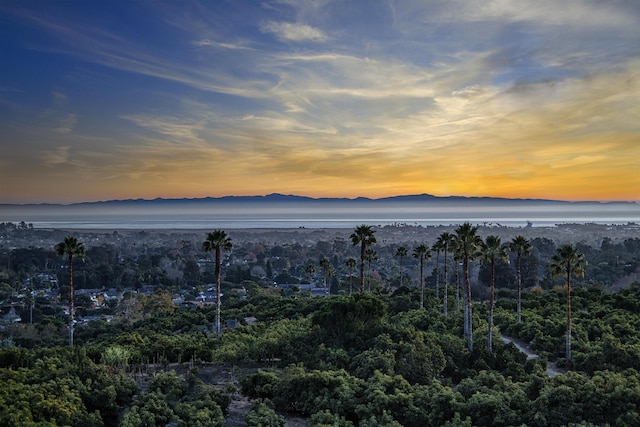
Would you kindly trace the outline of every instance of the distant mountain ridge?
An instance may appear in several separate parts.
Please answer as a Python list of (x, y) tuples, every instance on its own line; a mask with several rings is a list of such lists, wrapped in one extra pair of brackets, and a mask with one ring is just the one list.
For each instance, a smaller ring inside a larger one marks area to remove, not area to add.
[(533, 224), (584, 223), (626, 224), (640, 224), (640, 202), (575, 202), (541, 199), (528, 199), (454, 196), (444, 197), (422, 194), (386, 197), (375, 199), (365, 197), (349, 198), (320, 198), (274, 193), (261, 196), (236, 196), (189, 198), (171, 198), (112, 200), (65, 204), (0, 204), (0, 222), (21, 222), (32, 223), (39, 228), (62, 229), (194, 229), (225, 228), (233, 229), (256, 228), (351, 228), (360, 224), (414, 224), (425, 225), (461, 223), (465, 221), (529, 227)]
[(547, 199), (516, 198), (452, 196), (436, 196), (425, 193), (421, 194), (393, 196), (378, 198), (359, 197), (353, 198), (337, 198), (325, 197), (317, 198), (288, 194), (272, 193), (265, 195), (243, 196), (233, 196), (188, 198), (123, 199), (62, 204), (49, 203), (39, 204), (5, 204), (0, 206), (108, 206), (120, 205), (124, 206), (198, 204), (235, 203), (323, 203), (390, 203), (406, 202), (417, 203), (455, 203), (459, 202), (487, 204), (493, 203), (522, 204), (533, 203), (578, 205), (583, 204), (596, 204), (600, 205), (615, 204), (638, 204), (637, 202), (623, 201), (611, 201), (607, 202), (593, 201), (567, 201)]

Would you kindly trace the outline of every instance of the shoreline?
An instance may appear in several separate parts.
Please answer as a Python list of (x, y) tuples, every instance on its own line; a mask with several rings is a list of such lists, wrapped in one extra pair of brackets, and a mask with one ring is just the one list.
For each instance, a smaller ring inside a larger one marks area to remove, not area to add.
[[(240, 241), (269, 242), (274, 244), (291, 243), (309, 243), (340, 238), (348, 241), (354, 228), (350, 227), (338, 228), (309, 228), (305, 227), (277, 228), (270, 227), (254, 228), (225, 228), (221, 227), (185, 229), (179, 228), (105, 228), (101, 227), (87, 228), (60, 227), (37, 228), (24, 230), (35, 235), (41, 232), (48, 234), (68, 234), (99, 237), (116, 233), (122, 237), (133, 238), (146, 236), (150, 237), (175, 238), (184, 237), (195, 238), (203, 236), (217, 228), (223, 229), (232, 239)], [(529, 239), (544, 238), (563, 243), (573, 243), (582, 242), (591, 246), (600, 245), (605, 238), (609, 238), (614, 243), (619, 243), (629, 238), (640, 238), (640, 224), (632, 223), (623, 225), (613, 224), (592, 224), (565, 223), (552, 226), (515, 227), (504, 225), (478, 225), (478, 234), (483, 238), (489, 235), (496, 235), (506, 242), (519, 234)], [(379, 243), (384, 245), (417, 242), (433, 243), (443, 231), (454, 233), (459, 224), (426, 226), (418, 225), (397, 224), (380, 226), (372, 225)], [(13, 232), (5, 236), (10, 237)]]

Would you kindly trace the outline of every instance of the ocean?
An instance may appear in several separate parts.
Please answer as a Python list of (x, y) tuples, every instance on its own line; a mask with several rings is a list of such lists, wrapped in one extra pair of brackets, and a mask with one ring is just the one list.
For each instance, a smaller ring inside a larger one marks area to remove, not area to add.
[(270, 203), (264, 202), (213, 204), (156, 205), (152, 206), (99, 204), (73, 205), (0, 205), (0, 222), (27, 223), (38, 229), (135, 229), (151, 230), (172, 229), (196, 230), (216, 229), (315, 228), (353, 228), (361, 224), (376, 226), (395, 225), (427, 226), (452, 225), (469, 222), (475, 225), (497, 225), (515, 227), (545, 227), (566, 223), (623, 225), (630, 223), (640, 223), (640, 203), (554, 203), (529, 201), (525, 203), (441, 203), (433, 204), (402, 202), (382, 203), (374, 202), (359, 204), (344, 202), (310, 203)]

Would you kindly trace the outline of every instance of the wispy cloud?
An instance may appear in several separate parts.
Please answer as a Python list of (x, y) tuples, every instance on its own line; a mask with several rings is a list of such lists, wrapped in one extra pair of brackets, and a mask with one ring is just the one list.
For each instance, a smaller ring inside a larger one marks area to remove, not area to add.
[(58, 125), (55, 129), (57, 133), (66, 134), (71, 133), (77, 121), (77, 117), (74, 113), (69, 113), (63, 116), (59, 121)]
[(43, 163), (47, 166), (51, 167), (66, 164), (69, 160), (69, 152), (71, 148), (70, 146), (62, 146), (57, 148), (53, 151), (49, 151), (44, 153), (44, 158)]
[(285, 41), (292, 41), (299, 42), (303, 41), (324, 42), (328, 39), (327, 35), (318, 29), (304, 24), (268, 21), (262, 24), (261, 28), (264, 33), (273, 33), (279, 39)]
[(218, 42), (213, 40), (205, 39), (202, 39), (191, 42), (196, 46), (202, 46), (218, 48), (222, 49), (235, 50), (255, 50), (253, 47), (245, 46), (240, 44), (224, 42)]

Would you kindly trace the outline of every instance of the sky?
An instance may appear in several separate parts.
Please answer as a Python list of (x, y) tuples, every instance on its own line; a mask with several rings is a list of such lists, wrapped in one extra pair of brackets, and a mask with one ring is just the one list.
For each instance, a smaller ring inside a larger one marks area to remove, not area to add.
[(279, 193), (319, 197), (378, 197), (418, 194), (640, 202), (640, 0), (336, 0), (94, 1), (4, 0), (0, 2), (0, 203), (64, 203), (118, 199), (186, 198)]

